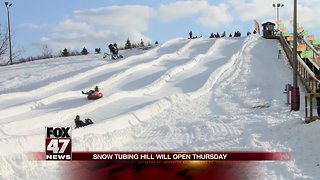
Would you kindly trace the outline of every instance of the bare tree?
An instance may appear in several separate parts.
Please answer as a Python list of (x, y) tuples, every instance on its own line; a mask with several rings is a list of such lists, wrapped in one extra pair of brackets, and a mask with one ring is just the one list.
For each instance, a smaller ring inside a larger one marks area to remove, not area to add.
[(3, 30), (1, 27), (1, 24), (0, 27), (0, 59), (1, 61), (3, 57), (6, 52), (7, 52), (8, 48), (8, 31)]
[(49, 48), (48, 45), (44, 44), (42, 46), (42, 54), (43, 58), (52, 58), (53, 56), (52, 51), (53, 50)]
[(14, 49), (12, 53), (12, 57), (13, 61), (14, 64), (19, 63), (18, 59), (24, 52), (25, 54), (25, 50), (24, 48), (19, 46), (18, 48), (18, 46), (14, 46), (13, 49)]
[[(0, 65), (2, 62), (5, 66), (6, 65), (10, 63), (10, 60), (7, 61), (3, 63), (3, 62), (4, 59), (8, 60), (7, 59), (3, 57), (5, 57), (5, 55), (7, 55), (9, 47), (9, 42), (8, 29), (1, 28), (1, 24), (0, 27)], [(18, 59), (19, 55), (20, 57), (25, 51), (23, 48), (15, 46), (13, 46), (12, 49), (13, 49), (12, 53), (12, 57), (13, 61)], [(13, 37), (13, 34), (12, 35)]]

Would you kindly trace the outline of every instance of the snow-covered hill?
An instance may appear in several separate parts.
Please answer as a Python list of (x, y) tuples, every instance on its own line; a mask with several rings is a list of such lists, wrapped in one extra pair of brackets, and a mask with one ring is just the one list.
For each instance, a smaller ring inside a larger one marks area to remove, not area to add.
[[(261, 175), (267, 179), (320, 178), (320, 157), (317, 152), (320, 147), (319, 136), (320, 123), (302, 124), (303, 112), (290, 112), (290, 108), (286, 105), (286, 98), (283, 92), (284, 86), (292, 81), (292, 72), (284, 56), (278, 60), (279, 43), (275, 40), (267, 40), (255, 35), (247, 37), (238, 38), (200, 39), (190, 39), (176, 38), (145, 52), (141, 50), (130, 50), (121, 52), (126, 58), (116, 61), (106, 61), (99, 55), (80, 56), (45, 60), (4, 67), (0, 67), (0, 135), (0, 178), (19, 179), (25, 177), (29, 179), (45, 177), (48, 172), (38, 170), (49, 165), (45, 162), (27, 162), (26, 157), (18, 153), (33, 151), (44, 151), (44, 130), (46, 126), (74, 126), (74, 117), (79, 114), (82, 119), (91, 118), (96, 124), (73, 130), (73, 150), (84, 151), (134, 150), (139, 151), (224, 151), (240, 150), (245, 151), (281, 151), (290, 152), (293, 160), (286, 162), (271, 162), (261, 163)], [(103, 90), (104, 98), (89, 102), (80, 91), (92, 89), (96, 84)], [(58, 170), (52, 170), (48, 173), (58, 173)], [(303, 91), (300, 97), (304, 97)]]

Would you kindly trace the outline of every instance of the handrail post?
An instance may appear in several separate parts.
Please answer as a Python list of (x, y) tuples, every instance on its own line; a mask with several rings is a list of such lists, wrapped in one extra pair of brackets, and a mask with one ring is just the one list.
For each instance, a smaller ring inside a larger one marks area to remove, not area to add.
[(308, 105), (307, 104), (308, 100), (308, 96), (306, 94), (305, 97), (305, 119), (307, 119), (308, 115)]
[(310, 94), (310, 117), (312, 117), (313, 115), (312, 109), (313, 111), (312, 102), (313, 96), (314, 95)]

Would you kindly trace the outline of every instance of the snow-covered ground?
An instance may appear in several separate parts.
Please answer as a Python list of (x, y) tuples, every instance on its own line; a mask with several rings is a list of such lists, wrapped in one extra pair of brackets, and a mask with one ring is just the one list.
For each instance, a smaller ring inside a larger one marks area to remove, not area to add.
[[(4, 67), (0, 67), (1, 74), (0, 81), (0, 179), (41, 179), (50, 174), (60, 173), (55, 162), (36, 162), (28, 161), (24, 153), (32, 151), (44, 151), (44, 131), (46, 126), (74, 126), (74, 117), (79, 114), (81, 119), (91, 118), (96, 124), (73, 130), (73, 150), (78, 151), (223, 151), (279, 151), (290, 152), (293, 160), (282, 162), (269, 162), (259, 163), (262, 179), (287, 179), (320, 178), (320, 157), (318, 153), (320, 148), (319, 122), (304, 124), (302, 120), (304, 113), (303, 109), (299, 112), (290, 112), (290, 108), (286, 104), (286, 97), (283, 93), (284, 85), (292, 82), (292, 72), (284, 55), (278, 60), (278, 51), (281, 47), (277, 40), (266, 40), (254, 34), (248, 37), (209, 39), (202, 38), (189, 40), (181, 38), (174, 39), (148, 51), (136, 50), (121, 51), (125, 58), (118, 61), (106, 61), (99, 55), (94, 55), (49, 59)], [(81, 91), (92, 89), (97, 84), (104, 93), (104, 97), (95, 101), (88, 101)], [(302, 87), (301, 101), (305, 93)]]

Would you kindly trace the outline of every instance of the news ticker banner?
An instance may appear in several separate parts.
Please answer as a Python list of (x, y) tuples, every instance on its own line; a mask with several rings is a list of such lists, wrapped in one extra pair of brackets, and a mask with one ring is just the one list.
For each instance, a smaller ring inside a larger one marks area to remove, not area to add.
[(113, 161), (119, 162), (138, 161), (142, 162), (151, 161), (189, 161), (286, 161), (290, 160), (290, 155), (286, 152), (73, 152), (69, 155), (59, 154), (50, 154), (49, 156), (44, 152), (34, 152), (30, 154), (30, 160), (62, 160), (85, 161)]
[(289, 153), (285, 152), (207, 152), (139, 152), (72, 152), (72, 138), (71, 127), (46, 127), (45, 148), (45, 152), (31, 153), (30, 160), (42, 160), (61, 161), (65, 160), (68, 161), (72, 160), (77, 161), (98, 161), (135, 162), (135, 161), (142, 162), (146, 162), (181, 161), (265, 161), (290, 160)]

